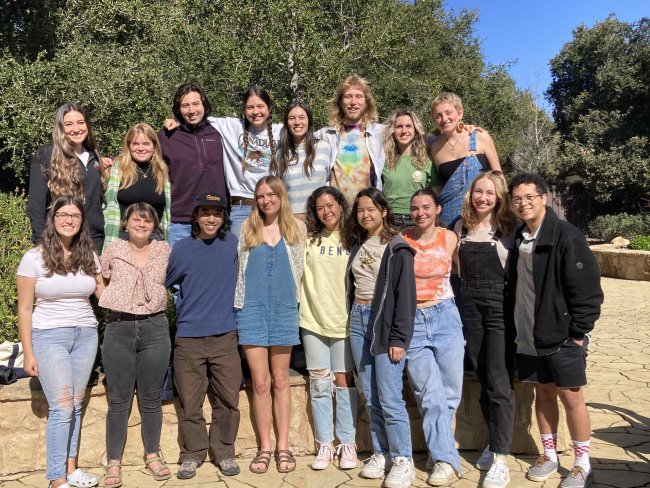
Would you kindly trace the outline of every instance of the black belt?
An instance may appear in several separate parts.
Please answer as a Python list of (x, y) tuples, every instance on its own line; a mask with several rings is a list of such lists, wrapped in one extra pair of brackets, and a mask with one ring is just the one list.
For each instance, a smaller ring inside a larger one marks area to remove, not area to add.
[(112, 311), (108, 318), (108, 321), (115, 321), (119, 320), (124, 321), (143, 320), (149, 318), (155, 317), (167, 313), (164, 311), (147, 314), (133, 314), (124, 312), (116, 311)]

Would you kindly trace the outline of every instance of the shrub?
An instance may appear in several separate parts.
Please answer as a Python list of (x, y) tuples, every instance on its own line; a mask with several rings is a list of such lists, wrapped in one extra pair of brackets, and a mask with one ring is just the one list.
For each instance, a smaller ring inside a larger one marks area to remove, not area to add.
[(650, 235), (638, 235), (632, 238), (628, 247), (630, 249), (637, 250), (650, 251)]
[(614, 215), (604, 215), (596, 217), (589, 225), (589, 235), (594, 238), (601, 239), (608, 242), (614, 238), (620, 236), (631, 239), (638, 235), (650, 235), (650, 214), (632, 214), (622, 213)]
[(0, 269), (4, 270), (0, 276), (0, 342), (7, 340), (12, 341), (18, 341), (17, 314), (17, 294), (15, 281), (16, 271), (23, 254), (32, 246), (30, 239), (31, 233), (29, 222), (25, 214), (26, 200), (25, 196), (5, 193), (0, 193), (0, 249)]

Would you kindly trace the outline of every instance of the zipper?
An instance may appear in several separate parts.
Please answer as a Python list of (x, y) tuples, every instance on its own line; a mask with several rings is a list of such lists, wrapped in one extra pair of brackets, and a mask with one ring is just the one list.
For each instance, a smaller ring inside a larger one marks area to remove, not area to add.
[[(381, 299), (378, 306), (378, 311), (382, 309), (383, 305), (387, 292), (389, 282), (388, 277), (389, 276), (391, 260), (393, 259), (394, 254), (389, 241), (388, 248), (390, 254), (387, 261), (386, 271), (386, 275), (385, 284)], [(376, 336), (375, 331), (375, 327), (377, 323), (380, 314), (378, 312), (372, 325), (373, 337), (370, 348), (371, 355), (375, 342)]]

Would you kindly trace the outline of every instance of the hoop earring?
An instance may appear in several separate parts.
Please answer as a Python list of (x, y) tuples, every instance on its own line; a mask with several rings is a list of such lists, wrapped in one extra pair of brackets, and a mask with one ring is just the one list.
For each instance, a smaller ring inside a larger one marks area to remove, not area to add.
[(456, 130), (459, 134), (460, 133), (464, 130), (465, 126), (465, 125), (462, 121), (458, 123)]

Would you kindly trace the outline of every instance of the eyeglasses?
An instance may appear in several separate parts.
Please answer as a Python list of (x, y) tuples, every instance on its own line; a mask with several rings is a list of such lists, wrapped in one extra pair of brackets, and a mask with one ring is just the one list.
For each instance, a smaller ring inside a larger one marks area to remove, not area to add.
[(64, 221), (70, 219), (75, 222), (80, 222), (82, 217), (80, 213), (68, 214), (70, 213), (62, 212), (56, 212), (54, 215), (56, 218)]
[(526, 195), (523, 197), (516, 197), (512, 198), (512, 204), (515, 206), (519, 206), (523, 204), (524, 202), (530, 204), (538, 197), (542, 196), (542, 194), (537, 194), (533, 195)]

